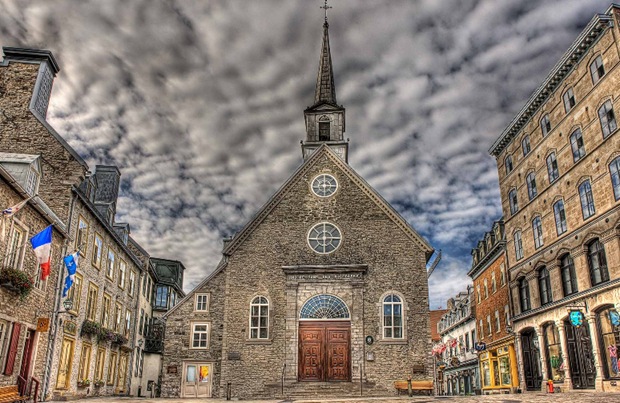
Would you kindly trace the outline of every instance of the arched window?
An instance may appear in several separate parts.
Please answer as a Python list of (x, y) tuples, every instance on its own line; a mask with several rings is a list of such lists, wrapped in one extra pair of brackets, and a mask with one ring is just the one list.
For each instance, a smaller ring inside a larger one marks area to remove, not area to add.
[(401, 339), (404, 337), (403, 332), (403, 306), (401, 298), (397, 295), (391, 294), (383, 298), (383, 337), (389, 339)]
[(590, 68), (591, 76), (593, 84), (596, 84), (605, 74), (605, 69), (603, 63), (602, 58), (599, 54), (590, 65)]
[(611, 162), (609, 166), (612, 184), (615, 200), (620, 200), (620, 157), (617, 157)]
[(529, 136), (526, 135), (522, 140), (521, 146), (522, 145), (523, 156), (526, 156), (531, 150), (530, 141)]
[(505, 159), (506, 174), (510, 173), (511, 172), (513, 168), (512, 157), (511, 155), (507, 155)]
[(556, 225), (557, 235), (560, 235), (567, 231), (567, 227), (565, 210), (563, 200), (558, 200), (553, 206), (554, 210), (554, 214), (555, 220)]
[(305, 303), (300, 312), (300, 319), (349, 319), (350, 315), (349, 311), (345, 303), (339, 298), (333, 295), (321, 294), (322, 295), (317, 295), (311, 298)]
[(535, 247), (537, 249), (544, 245), (543, 237), (542, 224), (540, 216), (537, 216), (532, 222), (533, 235)]
[(610, 100), (608, 100), (599, 108), (598, 113), (604, 138), (606, 138), (617, 129), (617, 124), (612, 104)]
[(597, 239), (588, 245), (588, 260), (590, 272), (591, 284), (594, 286), (604, 282), (609, 281), (609, 276), (605, 252), (603, 244)]
[(551, 126), (550, 119), (548, 114), (546, 114), (541, 118), (540, 123), (541, 128), (543, 137), (545, 137), (551, 130)]
[(523, 256), (523, 248), (522, 244), (521, 231), (516, 231), (514, 234), (514, 240), (515, 252), (516, 260), (520, 260)]
[(546, 352), (548, 379), (558, 380), (563, 380), (564, 376), (564, 371), (559, 370), (562, 363), (563, 357), (561, 349), (561, 341), (558, 330), (555, 324), (552, 322), (544, 326), (544, 339)]
[(257, 296), (252, 300), (250, 308), (250, 339), (269, 339), (269, 303), (266, 297), (262, 296)]
[(563, 291), (565, 297), (578, 292), (578, 288), (574, 265), (573, 259), (570, 254), (565, 254), (560, 260)]
[(519, 286), (520, 304), (521, 312), (525, 312), (531, 309), (530, 300), (529, 284), (527, 280), (523, 277), (519, 282)]
[(573, 108), (576, 103), (575, 99), (574, 94), (573, 88), (571, 86), (563, 95), (563, 99), (565, 110), (566, 114), (567, 113)]
[(536, 183), (535, 174), (536, 173), (532, 172), (527, 175), (526, 179), (529, 199), (532, 200), (537, 194), (537, 188)]
[(595, 208), (591, 186), (589, 180), (584, 181), (578, 188), (580, 197), (583, 218), (584, 220), (594, 215), (595, 213)]
[(617, 359), (613, 361), (610, 353), (615, 352), (616, 358), (620, 347), (620, 326), (614, 326), (612, 322), (617, 322), (618, 318), (618, 313), (613, 307), (609, 307), (597, 313), (597, 320), (600, 344), (601, 344), (601, 349), (600, 354), (603, 359), (603, 365), (606, 379), (613, 378), (617, 378), (620, 376)]
[(551, 285), (549, 273), (548, 269), (546, 267), (542, 267), (539, 271), (538, 275), (538, 279), (539, 289), (540, 294), (541, 306), (552, 302), (552, 298)]
[(329, 141), (330, 139), (330, 122), (328, 121), (320, 121), (319, 124), (319, 141)]
[(570, 136), (570, 140), (571, 146), (574, 162), (575, 162), (582, 158), (586, 153), (581, 131), (580, 129), (576, 129)]
[(514, 189), (511, 189), (509, 193), (509, 197), (510, 209), (511, 215), (513, 215), (518, 211), (518, 207), (517, 190), (513, 188)]
[(559, 172), (558, 165), (556, 157), (555, 152), (553, 152), (549, 154), (550, 155), (546, 158), (547, 170), (548, 168), (549, 183), (553, 183), (559, 176)]

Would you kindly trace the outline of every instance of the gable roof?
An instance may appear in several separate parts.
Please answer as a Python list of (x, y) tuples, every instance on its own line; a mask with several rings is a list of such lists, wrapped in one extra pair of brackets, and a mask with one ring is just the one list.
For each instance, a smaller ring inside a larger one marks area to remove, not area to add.
[(223, 256), (215, 270), (202, 281), (170, 310), (163, 317), (167, 317), (171, 314), (187, 300), (192, 298), (195, 293), (202, 288), (221, 271), (227, 266), (228, 258), (268, 216), (271, 212), (280, 202), (285, 194), (295, 183), (299, 177), (306, 173), (321, 156), (325, 155), (341, 169), (355, 184), (359, 186), (368, 197), (402, 229), (405, 233), (425, 251), (427, 263), (435, 250), (389, 203), (356, 172), (326, 144), (322, 144), (309, 158), (305, 160), (289, 178), (237, 234), (224, 246)]
[(325, 154), (334, 163), (357, 185), (361, 188), (363, 192), (407, 234), (414, 241), (426, 251), (426, 259), (427, 261), (435, 250), (389, 203), (326, 144), (322, 144), (289, 178), (276, 192), (232, 240), (226, 246), (223, 251), (223, 255), (230, 255), (236, 250), (279, 203), (284, 195), (293, 185), (299, 177), (309, 170), (316, 160)]

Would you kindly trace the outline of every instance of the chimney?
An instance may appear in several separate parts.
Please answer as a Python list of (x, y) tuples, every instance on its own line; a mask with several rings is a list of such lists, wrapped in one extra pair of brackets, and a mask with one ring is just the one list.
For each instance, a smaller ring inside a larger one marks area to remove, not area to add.
[(26, 48), (8, 47), (3, 47), (4, 59), (1, 65), (7, 65), (12, 62), (22, 63), (39, 64), (39, 69), (32, 96), (30, 104), (30, 109), (45, 121), (54, 78), (59, 71), (59, 67), (52, 53), (48, 50), (30, 49)]

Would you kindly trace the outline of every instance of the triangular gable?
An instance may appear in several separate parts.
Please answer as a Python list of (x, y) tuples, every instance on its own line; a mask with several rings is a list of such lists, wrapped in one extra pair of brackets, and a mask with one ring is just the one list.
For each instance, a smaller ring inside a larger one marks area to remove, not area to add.
[(399, 227), (426, 252), (426, 260), (429, 260), (434, 250), (430, 245), (389, 203), (326, 144), (322, 144), (295, 172), (278, 190), (231, 241), (222, 252), (226, 255), (230, 255), (243, 243), (259, 224), (263, 222), (273, 209), (278, 205), (284, 194), (296, 181), (301, 176), (312, 167), (314, 163), (321, 155), (326, 154), (354, 183), (358, 185), (369, 198), (374, 201), (376, 205), (390, 217), (395, 224)]
[(343, 111), (346, 109), (342, 107), (337, 105), (326, 102), (322, 102), (306, 109), (305, 112), (320, 111)]

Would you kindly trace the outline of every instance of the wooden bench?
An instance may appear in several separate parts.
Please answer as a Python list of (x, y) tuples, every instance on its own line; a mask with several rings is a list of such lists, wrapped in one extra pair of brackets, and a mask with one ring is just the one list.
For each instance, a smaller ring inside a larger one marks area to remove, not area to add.
[(14, 385), (15, 386), (10, 386), (0, 387), (0, 403), (8, 403), (22, 401), (24, 400), (24, 397), (20, 396), (18, 386)]
[[(434, 386), (432, 380), (411, 380), (411, 388), (412, 392), (424, 392), (429, 395), (429, 396), (433, 394)], [(408, 394), (408, 381), (404, 380), (405, 381), (395, 381), (394, 386), (397, 390), (399, 394), (403, 391)]]

